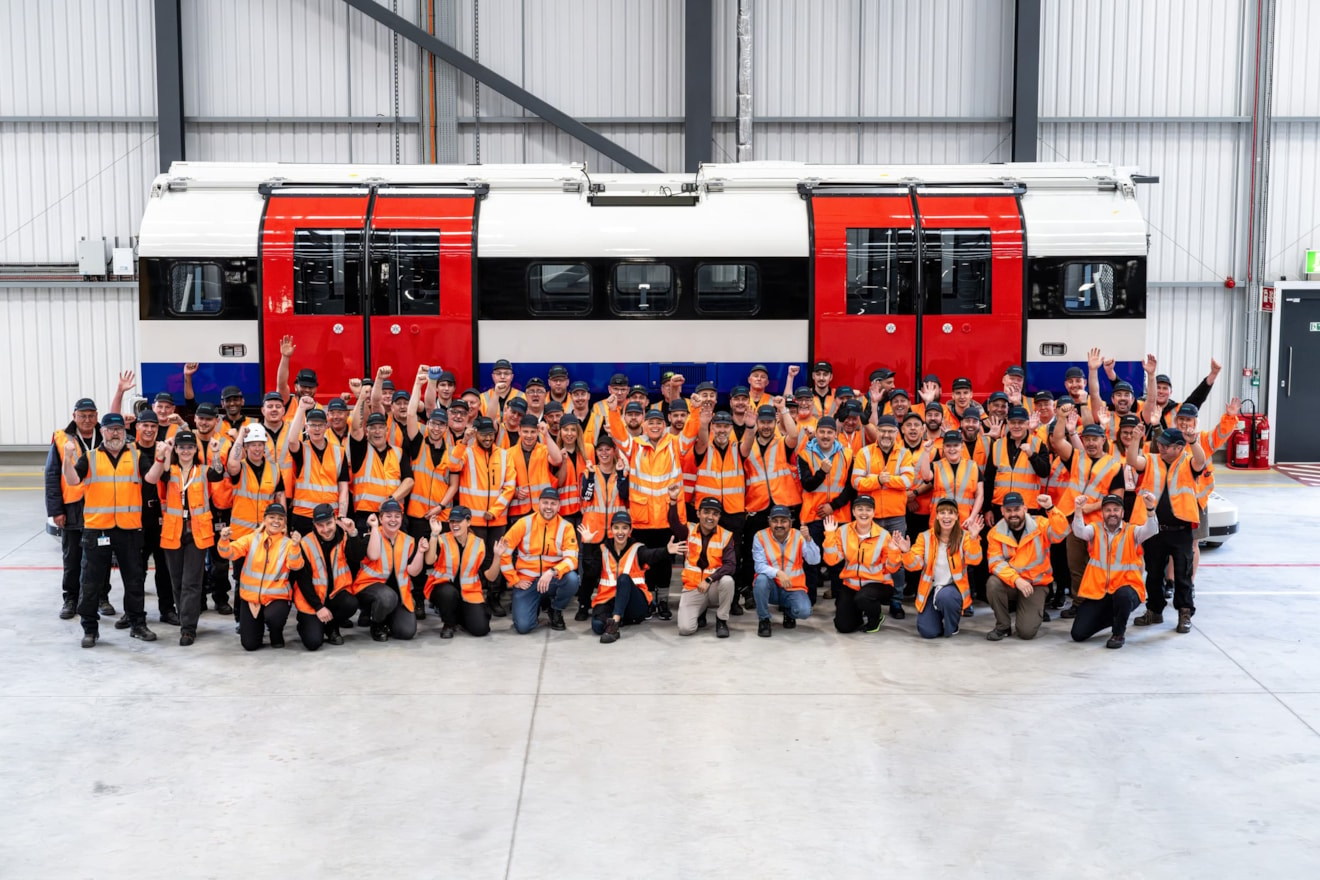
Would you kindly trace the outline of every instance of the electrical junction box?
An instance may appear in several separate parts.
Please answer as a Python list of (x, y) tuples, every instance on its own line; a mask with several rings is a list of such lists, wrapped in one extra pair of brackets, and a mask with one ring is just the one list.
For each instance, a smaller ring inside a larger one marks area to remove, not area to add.
[(127, 276), (135, 274), (134, 263), (134, 253), (133, 248), (117, 248), (112, 249), (111, 274), (119, 276)]
[(77, 252), (79, 273), (86, 276), (106, 276), (107, 266), (110, 260), (110, 248), (108, 243), (103, 237), (93, 239), (81, 239), (77, 244)]

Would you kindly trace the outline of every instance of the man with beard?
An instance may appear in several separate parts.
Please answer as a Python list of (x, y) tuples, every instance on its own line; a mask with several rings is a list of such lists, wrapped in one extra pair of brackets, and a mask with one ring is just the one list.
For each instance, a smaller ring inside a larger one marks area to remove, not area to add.
[(1011, 634), (1013, 602), (1016, 606), (1018, 637), (1027, 641), (1035, 637), (1042, 622), (1045, 600), (1053, 577), (1049, 559), (1048, 547), (1063, 540), (1068, 530), (1067, 520), (1053, 505), (1048, 495), (1039, 495), (1036, 499), (1037, 508), (1047, 512), (1048, 517), (1029, 514), (1023, 496), (1017, 491), (1006, 493), (1001, 502), (1002, 517), (991, 530), (987, 541), (990, 573), (987, 585), (987, 597), (995, 617), (995, 627), (986, 635), (989, 641), (999, 641)]
[(1072, 534), (1087, 544), (1088, 558), (1078, 595), (1086, 601), (1077, 612), (1071, 631), (1073, 641), (1082, 642), (1108, 627), (1112, 631), (1105, 647), (1115, 649), (1123, 647), (1128, 619), (1137, 606), (1145, 600), (1146, 587), (1143, 581), (1144, 556), (1141, 544), (1159, 532), (1159, 523), (1154, 513), (1157, 500), (1151, 492), (1143, 492), (1142, 496), (1149, 515), (1142, 525), (1134, 526), (1124, 521), (1124, 502), (1121, 496), (1113, 494), (1105, 495), (1100, 504), (1100, 522), (1089, 524), (1080, 516), (1073, 518)]

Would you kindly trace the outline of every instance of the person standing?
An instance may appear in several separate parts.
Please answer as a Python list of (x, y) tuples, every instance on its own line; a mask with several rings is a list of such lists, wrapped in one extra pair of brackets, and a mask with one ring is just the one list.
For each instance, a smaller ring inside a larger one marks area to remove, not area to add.
[(1166, 602), (1162, 588), (1165, 568), (1171, 558), (1174, 572), (1174, 607), (1178, 612), (1177, 633), (1189, 633), (1195, 608), (1191, 576), (1193, 533), (1199, 521), (1197, 487), (1206, 465), (1205, 449), (1198, 432), (1188, 439), (1179, 429), (1165, 429), (1157, 438), (1154, 449), (1145, 454), (1130, 451), (1128, 461), (1141, 475), (1139, 491), (1151, 493), (1158, 500), (1154, 511), (1160, 529), (1142, 544), (1146, 565), (1146, 612), (1134, 621), (1137, 627), (1163, 623), (1163, 612)]
[[(504, 535), (507, 528), (507, 511), (516, 489), (516, 474), (508, 450), (495, 447), (495, 425), (489, 417), (480, 416), (468, 427), (459, 441), (450, 448), (448, 466), (451, 474), (457, 475), (459, 483), (458, 503), (470, 511), (473, 532), (490, 549)], [(482, 576), (488, 604), (494, 617), (504, 617), (507, 613), (501, 603), (504, 577), (488, 577), (483, 571)]]
[[(143, 504), (142, 528), (143, 532), (143, 568), (145, 573), (149, 562), (155, 564), (154, 580), (157, 595), (159, 618), (163, 623), (179, 626), (179, 619), (167, 561), (161, 545), (162, 514), (160, 498), (155, 484), (146, 481), (141, 485)], [(143, 477), (154, 459), (159, 457), (158, 440), (161, 424), (158, 410), (169, 409), (168, 417), (173, 415), (173, 403), (161, 401), (162, 395), (157, 395), (156, 409), (143, 410), (135, 422), (135, 445), (141, 454), (140, 460), (144, 468)], [(116, 624), (116, 628), (122, 629), (130, 627), (130, 619), (125, 615)]]
[[(591, 616), (592, 601), (603, 573), (603, 542), (606, 531), (614, 521), (614, 514), (629, 509), (627, 468), (618, 462), (615, 443), (608, 432), (602, 435), (594, 448), (595, 465), (588, 464), (581, 480), (582, 527), (594, 537), (593, 541), (581, 540), (579, 566), (580, 582), (578, 598), (579, 608), (574, 620), (585, 621)], [(631, 538), (632, 523), (629, 515), (629, 534)]]
[(995, 617), (995, 627), (986, 635), (989, 641), (1000, 641), (1012, 633), (1012, 603), (1016, 603), (1017, 636), (1028, 641), (1036, 636), (1043, 619), (1044, 604), (1053, 578), (1049, 555), (1049, 546), (1061, 542), (1068, 532), (1068, 521), (1054, 506), (1048, 495), (1037, 495), (1037, 508), (1047, 512), (1047, 516), (1030, 515), (1020, 492), (1010, 491), (1001, 498), (1002, 517), (990, 531), (988, 541), (990, 576), (987, 583), (987, 598)]
[[(907, 494), (915, 480), (915, 463), (910, 453), (898, 440), (899, 430), (897, 420), (892, 415), (879, 417), (876, 421), (878, 436), (876, 442), (863, 448), (856, 456), (853, 463), (852, 484), (859, 497), (864, 494), (872, 498), (878, 527), (887, 534), (902, 535), (906, 533)], [(892, 575), (894, 591), (890, 601), (890, 615), (901, 621), (906, 615), (901, 603), (904, 580), (903, 572), (897, 569)]]
[(238, 604), (240, 641), (245, 651), (256, 651), (262, 646), (264, 633), (268, 630), (271, 648), (282, 648), (285, 644), (283, 631), (289, 613), (292, 596), (290, 572), (303, 566), (301, 536), (296, 533), (286, 534), (287, 513), (283, 503), (272, 503), (266, 506), (261, 524), (253, 531), (232, 541), (232, 527), (222, 528), (218, 550), (224, 558), (241, 562)]
[[(1142, 542), (1159, 533), (1159, 521), (1151, 515), (1138, 527), (1124, 521), (1124, 498), (1116, 494), (1110, 494), (1101, 499), (1100, 514), (1101, 520), (1093, 525), (1080, 516), (1073, 517), (1072, 534), (1088, 544), (1088, 561), (1080, 582), (1079, 596), (1087, 601), (1079, 607), (1070, 633), (1074, 641), (1083, 642), (1107, 627), (1112, 631), (1105, 647), (1115, 649), (1123, 647), (1128, 619), (1137, 606), (1145, 600), (1146, 588), (1143, 579), (1143, 558)], [(1141, 494), (1149, 514), (1154, 512), (1157, 500), (1149, 491)]]
[[(61, 531), (62, 567), (62, 604), (59, 617), (65, 621), (76, 616), (83, 562), (82, 545), (84, 486), (72, 486), (65, 480), (63, 464), (66, 444), (74, 443), (78, 457), (85, 455), (101, 443), (96, 403), (89, 398), (82, 398), (75, 403), (71, 422), (65, 428), (54, 432), (44, 471), (46, 514)], [(115, 610), (105, 598), (97, 609), (102, 616), (114, 616)]]
[(167, 440), (159, 444), (155, 462), (144, 478), (148, 484), (164, 484), (160, 544), (164, 552), (175, 594), (180, 630), (179, 644), (186, 647), (194, 643), (201, 609), (207, 550), (216, 544), (211, 508), (210, 485), (206, 465), (199, 459), (197, 437), (189, 430), (179, 430), (173, 441)]
[[(835, 417), (825, 416), (818, 420), (814, 433), (797, 455), (798, 476), (802, 491), (801, 523), (807, 528), (812, 543), (819, 547), (823, 546), (825, 538), (824, 519), (832, 516), (836, 523), (847, 523), (851, 519), (849, 508), (855, 493), (851, 482), (852, 454), (850, 449), (838, 441), (838, 425)], [(807, 595), (812, 604), (816, 602), (821, 576), (820, 560), (806, 566)], [(837, 568), (830, 566), (828, 572), (831, 580), (837, 583)]]

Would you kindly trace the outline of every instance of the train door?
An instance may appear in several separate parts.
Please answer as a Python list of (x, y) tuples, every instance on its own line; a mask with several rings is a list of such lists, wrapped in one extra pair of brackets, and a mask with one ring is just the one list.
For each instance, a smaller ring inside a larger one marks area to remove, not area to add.
[(918, 362), (918, 307), (916, 222), (908, 186), (836, 189), (815, 187), (810, 194), (813, 266), (813, 310), (812, 359), (831, 361), (835, 384), (867, 389), (870, 372), (881, 366), (894, 370), (899, 385), (911, 388), (916, 381)]
[(376, 192), (369, 225), (368, 252), (370, 294), (366, 349), (371, 365), (389, 364), (393, 369), (396, 388), (410, 389), (419, 364), (441, 366), (455, 373), (459, 390), (471, 384), (474, 376), (473, 351), (474, 330), (472, 304), (474, 223), (477, 197), (471, 189), (381, 188)]

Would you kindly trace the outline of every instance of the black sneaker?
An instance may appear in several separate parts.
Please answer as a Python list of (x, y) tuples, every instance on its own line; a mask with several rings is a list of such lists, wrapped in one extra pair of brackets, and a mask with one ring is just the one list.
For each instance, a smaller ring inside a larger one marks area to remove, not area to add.
[(1123, 647), (1125, 643), (1125, 635), (1114, 635), (1109, 638), (1106, 643), (1106, 648), (1113, 649), (1118, 649)]
[(901, 603), (891, 603), (890, 616), (897, 620), (902, 620), (906, 618), (906, 613)]
[(566, 629), (566, 625), (564, 619), (562, 611), (551, 607), (548, 612), (550, 629), (557, 631), (562, 631)]
[(364, 611), (359, 614), (357, 621), (357, 626), (365, 628), (374, 626), (368, 613)]
[(707, 613), (704, 609), (700, 614), (698, 618), (697, 625), (698, 629), (704, 628), (708, 626)]
[(453, 639), (455, 632), (455, 628), (448, 624), (443, 624), (439, 635), (441, 639)]
[[(755, 610), (756, 606), (755, 603), (755, 597), (750, 591), (744, 594), (742, 602), (743, 607), (747, 610)], [(735, 607), (737, 604), (737, 599), (735, 596)]]
[(346, 628), (351, 629), (355, 626), (354, 622), (351, 618), (346, 620), (339, 624), (340, 629)]
[(116, 614), (116, 610), (108, 599), (103, 599), (99, 604), (98, 609), (98, 613), (102, 616), (107, 618), (112, 617)]
[(70, 599), (64, 600), (59, 614), (59, 618), (65, 620), (71, 619), (76, 616), (76, 609), (74, 600)]
[(195, 643), (195, 632), (187, 630), (182, 630), (179, 639), (179, 646), (189, 646)]
[(986, 636), (987, 640), (992, 641), (1000, 641), (1010, 635), (1011, 631), (1002, 630), (998, 628), (993, 628)]
[(796, 627), (797, 621), (789, 613), (785, 612), (783, 616), (782, 625), (784, 629), (792, 629)]
[(656, 615), (659, 619), (667, 621), (672, 619), (673, 615), (669, 607), (667, 600), (659, 600), (656, 604)]
[(728, 638), (730, 634), (729, 626), (727, 621), (722, 619), (717, 619), (715, 629), (715, 634), (717, 638)]
[(772, 637), (772, 627), (770, 619), (766, 618), (758, 619), (757, 635), (760, 637)]
[(170, 611), (162, 611), (160, 614), (160, 622), (179, 627), (180, 621), (176, 611), (172, 610)]
[(128, 617), (127, 613), (122, 615), (115, 621), (114, 628), (119, 630), (128, 629), (132, 626), (132, 624)]
[(371, 637), (374, 641), (385, 642), (389, 640), (389, 634), (388, 627), (384, 625), (380, 625), (370, 624), (370, 631)]
[(91, 648), (95, 646), (99, 637), (97, 633), (91, 633), (89, 632), (84, 634), (81, 643), (81, 648)]
[(1042, 622), (1051, 622), (1051, 616), (1048, 611), (1042, 610), (1041, 615)]
[(150, 630), (145, 623), (131, 627), (130, 636), (134, 638), (149, 642), (157, 640), (157, 634)]
[(962, 613), (962, 617), (966, 618), (970, 618), (974, 615), (973, 606), (970, 605), (963, 609)]
[(332, 645), (344, 645), (344, 640), (339, 630), (336, 628), (334, 629), (329, 629), (326, 634), (326, 641)]
[(742, 604), (735, 600), (731, 605), (730, 610), (730, 614), (740, 616), (745, 613)]
[(270, 637), (270, 644), (271, 648), (281, 649), (285, 647), (285, 641), (282, 635), (278, 635), (272, 634)]
[(587, 620), (590, 616), (590, 610), (585, 606), (579, 606), (574, 618), (576, 622), (582, 622)]
[(601, 644), (609, 644), (618, 641), (620, 637), (619, 626), (618, 622), (610, 618), (606, 622), (604, 631), (600, 637)]
[(420, 621), (425, 620), (427, 616), (424, 605), (424, 604), (416, 604), (414, 611), (416, 620)]
[[(234, 614), (234, 608), (227, 602), (223, 602), (216, 605), (215, 610), (217, 614), (228, 616)], [(351, 626), (353, 622), (349, 621), (348, 625)]]

